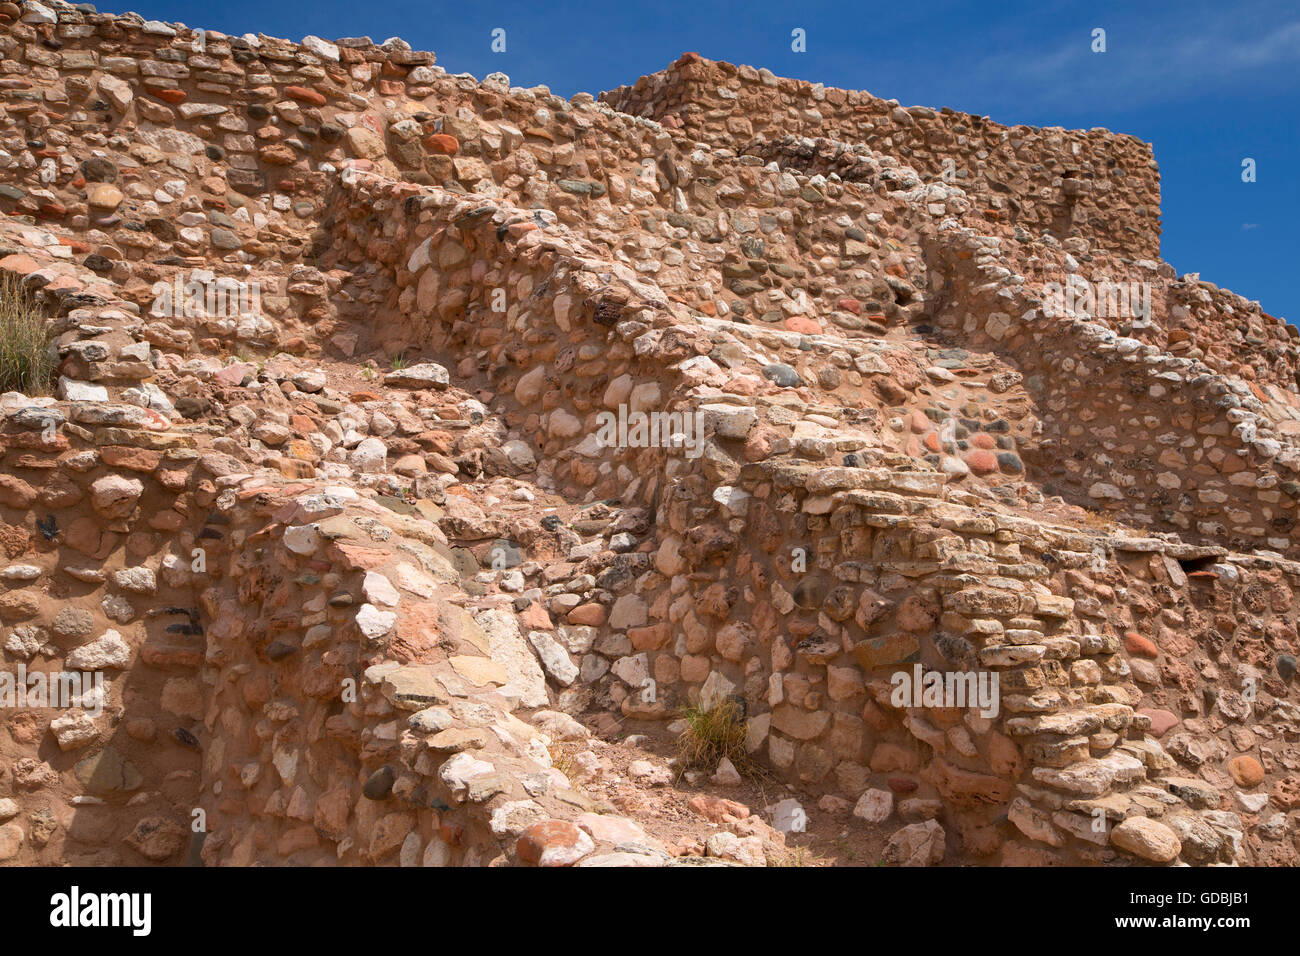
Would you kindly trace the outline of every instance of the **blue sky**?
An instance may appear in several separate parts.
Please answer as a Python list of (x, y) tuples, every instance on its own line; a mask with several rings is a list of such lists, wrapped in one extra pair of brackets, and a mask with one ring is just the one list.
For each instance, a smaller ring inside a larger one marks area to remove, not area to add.
[[(298, 40), (304, 35), (402, 37), (415, 48), (435, 50), (439, 64), (453, 72), (506, 72), (517, 85), (547, 84), (556, 94), (597, 93), (661, 69), (683, 52), (770, 68), (773, 72), (898, 99), (905, 105), (945, 106), (989, 116), (1000, 123), (1112, 129), (1152, 141), (1163, 178), (1163, 256), (1180, 273), (1191, 272), (1261, 303), (1266, 311), (1300, 323), (1300, 132), (1300, 6), (1291, 0), (1148, 2), (923, 2), (737, 2), (577, 3), (554, 0), (454, 3), (387, 0), (376, 7), (350, 0), (223, 0), (142, 0), (105, 9), (232, 33), (257, 32)], [(491, 52), (491, 31), (506, 29), (506, 52)], [(806, 31), (807, 52), (791, 51), (791, 30)], [(1242, 183), (1242, 159), (1255, 159), (1257, 181)], [(1106, 30), (1106, 53), (1092, 53), (1092, 30)]]

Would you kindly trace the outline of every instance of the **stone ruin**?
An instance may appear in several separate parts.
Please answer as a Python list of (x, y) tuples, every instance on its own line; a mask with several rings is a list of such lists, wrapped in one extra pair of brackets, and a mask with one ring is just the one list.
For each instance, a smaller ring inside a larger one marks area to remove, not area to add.
[[(30, 289), (48, 316), (58, 357), (54, 397), (0, 395), (0, 655), (0, 860), (7, 865), (780, 865), (817, 834), (855, 832), (864, 862), (909, 865), (1295, 865), (1300, 844), (1300, 699), (1295, 682), (1300, 575), (1300, 353), (1295, 326), (1159, 260), (1159, 173), (1149, 144), (1104, 130), (1013, 127), (685, 55), (667, 70), (596, 98), (447, 73), (401, 40), (235, 37), (57, 2), (0, 3), (0, 269)], [(671, 751), (686, 707), (740, 713), (761, 793), (727, 765), (682, 773)], [(993, 705), (897, 695), (900, 678), (996, 679)], [(52, 690), (70, 674), (87, 678), (74, 701), (32, 698), (35, 674)]]

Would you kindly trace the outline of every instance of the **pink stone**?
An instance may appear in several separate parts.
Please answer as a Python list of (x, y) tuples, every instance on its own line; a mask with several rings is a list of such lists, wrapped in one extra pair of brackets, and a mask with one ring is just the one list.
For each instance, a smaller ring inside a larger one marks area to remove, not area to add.
[(997, 457), (990, 451), (985, 449), (974, 449), (965, 456), (965, 462), (975, 474), (989, 474), (997, 471), (998, 467)]
[(589, 603), (583, 605), (579, 605), (569, 612), (567, 619), (570, 624), (592, 626), (600, 626), (605, 622), (606, 616), (605, 608), (599, 604)]
[(588, 835), (572, 823), (560, 820), (549, 820), (529, 826), (521, 836), (516, 846), (516, 851), (521, 862), (542, 867), (549, 867), (570, 865), (595, 848)]
[(526, 629), (551, 630), (554, 626), (549, 615), (541, 605), (534, 601), (523, 611), (518, 614), (518, 619), (521, 626)]
[(632, 820), (624, 817), (589, 812), (581, 815), (575, 821), (578, 826), (589, 834), (595, 841), (613, 844), (634, 842), (639, 843), (646, 843), (648, 839), (644, 830)]
[(1141, 709), (1137, 712), (1150, 718), (1150, 734), (1158, 739), (1163, 736), (1166, 732), (1179, 723), (1179, 718), (1167, 710), (1159, 709)]
[(235, 362), (212, 374), (214, 381), (224, 386), (239, 386), (247, 375), (256, 375), (256, 367), (247, 363)]
[(1124, 636), (1124, 644), (1129, 653), (1133, 655), (1151, 658), (1157, 658), (1160, 652), (1154, 642), (1133, 631), (1127, 631)]

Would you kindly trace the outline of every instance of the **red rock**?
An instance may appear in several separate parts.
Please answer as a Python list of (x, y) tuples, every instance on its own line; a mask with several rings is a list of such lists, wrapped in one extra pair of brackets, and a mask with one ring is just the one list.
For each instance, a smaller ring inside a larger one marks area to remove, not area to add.
[(1230, 760), (1228, 764), (1228, 770), (1238, 785), (1244, 788), (1253, 788), (1263, 781), (1265, 774), (1264, 768), (1257, 759), (1248, 755), (1241, 755)]
[(996, 455), (985, 449), (976, 448), (965, 455), (964, 460), (973, 473), (981, 475), (992, 473), (998, 471), (998, 463)]
[(890, 777), (886, 779), (886, 784), (892, 792), (903, 794), (906, 793), (912, 793), (918, 789), (918, 783), (908, 778), (896, 777)]
[(1017, 781), (1023, 772), (1024, 761), (1019, 748), (1011, 738), (994, 731), (990, 736), (988, 747), (990, 769), (995, 773)]
[(171, 491), (181, 491), (188, 485), (189, 473), (183, 470), (172, 470), (164, 469), (156, 472), (154, 477), (157, 482), (165, 488)]
[(734, 801), (705, 794), (700, 794), (690, 798), (687, 802), (688, 807), (696, 813), (714, 823), (721, 824), (727, 822), (749, 818), (751, 810), (745, 805)]
[(75, 292), (79, 291), (83, 288), (82, 284), (75, 279), (69, 276), (61, 276), (48, 283), (44, 288), (50, 292)]
[(297, 101), (316, 106), (324, 106), (327, 101), (325, 96), (317, 91), (304, 87), (291, 85), (285, 88), (285, 95)]
[(184, 91), (177, 89), (158, 89), (149, 91), (154, 97), (168, 103), (175, 105), (185, 102), (188, 98), (188, 94)]
[(510, 236), (516, 239), (532, 231), (536, 231), (539, 227), (534, 222), (518, 222), (510, 225), (507, 230)]
[(790, 331), (801, 334), (812, 335), (819, 335), (822, 331), (822, 326), (815, 320), (805, 316), (791, 316), (785, 320), (785, 327)]
[(534, 630), (548, 630), (553, 629), (554, 625), (548, 613), (538, 602), (534, 601), (523, 611), (518, 613), (518, 620), (521, 627)]
[(724, 391), (738, 395), (751, 395), (756, 394), (759, 385), (755, 379), (743, 376), (730, 379), (725, 382), (723, 386)]
[(572, 608), (567, 617), (568, 623), (576, 625), (599, 626), (604, 624), (606, 617), (606, 610), (602, 605), (595, 603), (589, 603)]
[(189, 669), (196, 670), (203, 665), (203, 652), (194, 649), (160, 645), (148, 642), (141, 645), (140, 659), (151, 666), (163, 669)]
[(670, 635), (668, 625), (662, 622), (658, 624), (641, 627), (635, 627), (627, 629), (627, 636), (637, 651), (659, 649), (666, 644)]
[(350, 567), (362, 570), (373, 570), (384, 566), (391, 558), (391, 553), (386, 550), (342, 543), (334, 540), (329, 547), (329, 553), (331, 557), (335, 556)]
[(1139, 713), (1150, 718), (1151, 725), (1150, 730), (1151, 735), (1157, 738), (1161, 737), (1179, 723), (1179, 718), (1171, 712), (1161, 709), (1140, 709)]
[(425, 137), (422, 141), (425, 148), (432, 153), (453, 156), (459, 152), (459, 142), (455, 137), (448, 134), (436, 133)]
[(37, 262), (29, 256), (19, 253), (6, 256), (0, 260), (0, 270), (21, 275), (25, 275), (35, 272), (40, 268)]
[(680, 661), (680, 678), (687, 683), (703, 683), (707, 678), (712, 668), (710, 658), (702, 655), (686, 654)]
[(339, 785), (321, 795), (316, 802), (313, 812), (313, 822), (318, 831), (332, 839), (341, 839), (347, 833), (347, 824), (355, 799), (347, 787)]
[(443, 822), (438, 824), (438, 836), (441, 836), (442, 842), (447, 844), (450, 847), (459, 847), (461, 836), (464, 836), (465, 828), (457, 823), (451, 823)]
[(595, 848), (593, 841), (585, 832), (571, 822), (560, 820), (547, 820), (528, 827), (521, 835), (516, 845), (516, 853), (520, 861), (529, 865), (548, 867), (571, 865)]
[(984, 432), (980, 432), (973, 435), (969, 440), (972, 446), (979, 449), (993, 450), (997, 448), (996, 439), (992, 436)]
[(18, 509), (27, 509), (35, 499), (37, 492), (29, 483), (14, 475), (0, 475), (0, 500), (6, 507)]
[(995, 776), (975, 772), (954, 766), (941, 758), (935, 758), (921, 773), (922, 779), (936, 788), (940, 796), (951, 803), (964, 804), (1002, 804), (1009, 800), (1013, 787), (1012, 782)]
[(236, 361), (212, 374), (213, 380), (220, 384), (230, 386), (238, 386), (246, 376), (256, 375), (256, 367), (248, 363)]
[(106, 465), (144, 472), (151, 472), (161, 464), (163, 455), (162, 451), (158, 451), (122, 446), (105, 446), (100, 449), (100, 455)]
[(262, 147), (258, 152), (259, 158), (265, 163), (270, 165), (283, 166), (292, 165), (296, 160), (296, 154), (292, 148), (284, 144), (272, 144)]
[(839, 308), (857, 315), (861, 315), (861, 305), (859, 301), (853, 298), (842, 298), (837, 303), (837, 308)]
[[(66, 450), (70, 445), (68, 440), (62, 433), (49, 438), (44, 432), (4, 436), (10, 448), (37, 448), (47, 451), (56, 452)], [(59, 462), (55, 461), (50, 467), (57, 467)]]
[(1151, 658), (1156, 658), (1159, 654), (1159, 650), (1154, 642), (1133, 631), (1129, 631), (1124, 634), (1124, 642), (1126, 650), (1133, 655)]

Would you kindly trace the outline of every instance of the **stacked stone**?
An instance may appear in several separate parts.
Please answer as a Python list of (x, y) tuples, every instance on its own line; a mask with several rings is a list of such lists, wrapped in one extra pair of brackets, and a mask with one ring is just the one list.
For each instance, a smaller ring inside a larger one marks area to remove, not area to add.
[[(728, 829), (688, 850), (658, 842), (579, 785), (602, 777), (600, 746), (567, 714), (673, 729), (680, 708), (744, 701), (748, 749), (832, 813), (895, 828), (885, 858), (914, 866), (954, 859), (1008, 862), (1293, 862), (1297, 820), (1294, 565), (1291, 541), (1295, 348), (1262, 311), (1155, 264), (1157, 181), (1146, 146), (1100, 131), (1014, 130), (695, 60), (610, 98), (663, 124), (491, 78), (450, 77), (400, 41), (235, 38), (55, 3), (1, 4), (5, 177), (0, 268), (22, 277), (55, 319), (58, 399), (3, 398), (6, 662), (111, 672), (106, 717), (25, 712), (10, 721), (0, 855), (22, 861), (122, 862), (178, 862), (197, 806), (210, 817), (201, 857), (210, 862), (664, 865), (683, 853), (760, 864), (780, 840), (727, 801), (691, 806)], [(1084, 264), (1156, 285), (1157, 321), (1145, 327), (1044, 315), (1035, 283)], [(890, 679), (914, 668), (998, 673), (1001, 712), (896, 705)], [(200, 277), (263, 283), (262, 311), (229, 315), (158, 309), (153, 283)], [(700, 444), (610, 445), (596, 438), (600, 413), (623, 410), (698, 415)], [(988, 150), (981, 178), (942, 182), (940, 145), (964, 158)], [(1051, 494), (1096, 506), (1144, 530), (1102, 530)], [(1275, 360), (1276, 370), (1243, 382), (1232, 346)], [(556, 741), (585, 747), (566, 774), (553, 767)], [(668, 771), (651, 764), (628, 773), (661, 786)], [(989, 176), (1012, 189), (1005, 204), (984, 190)], [(48, 731), (60, 754), (33, 756)], [(1101, 194), (1123, 214), (1099, 220)], [(834, 139), (790, 136), (826, 125)]]
[[(704, 614), (690, 608), (697, 602), (655, 600), (656, 582), (701, 573), (695, 561), (754, 564), (741, 559), (737, 531), (760, 536), (773, 524), (763, 517), (763, 501), (772, 496), (765, 483), (746, 478), (746, 470), (718, 470), (724, 459), (710, 452), (706, 469), (713, 482), (727, 482), (714, 496), (719, 508), (716, 525), (691, 526), (688, 511), (668, 510), (657, 523), (670, 533), (655, 552), (654, 572), (639, 581), (640, 596), (614, 600), (608, 612), (593, 613), (586, 605), (570, 609), (569, 622), (585, 627), (613, 627), (615, 640), (596, 637), (580, 667), (589, 680), (612, 679), (608, 699), (629, 718), (658, 719), (671, 713), (671, 696), (646, 704), (637, 691), (649, 677), (670, 694), (679, 686), (681, 698), (708, 704), (739, 692), (749, 700), (767, 698), (773, 710), (752, 719), (752, 740), (776, 767), (787, 769), (805, 783), (820, 784), (833, 778), (838, 791), (852, 793), (851, 780), (860, 788), (854, 796), (889, 785), (887, 780), (869, 778), (869, 773), (896, 769), (891, 761), (902, 760), (901, 766), (920, 771), (919, 757), (895, 758), (893, 748), (918, 747), (917, 741), (948, 746), (923, 715), (908, 715), (898, 740), (879, 740), (869, 747), (861, 717), (828, 712), (820, 691), (810, 692), (803, 674), (792, 675), (791, 692), (801, 704), (793, 709), (786, 701), (784, 674), (766, 674), (759, 662), (784, 656), (803, 661), (789, 646), (779, 653), (772, 627), (765, 624), (772, 611), (733, 604), (723, 578), (710, 588), (693, 588), (713, 610)], [(1119, 638), (1072, 631), (1062, 620), (1070, 617), (1071, 602), (1042, 591), (1026, 607), (1014, 590), (1021, 581), (1047, 578), (1046, 565), (1026, 566), (1002, 584), (1007, 590), (981, 589), (974, 576), (952, 607), (973, 610), (960, 601), (1001, 600), (1000, 613), (987, 612), (964, 622), (979, 638), (973, 646), (984, 665), (1005, 670), (1007, 686), (1020, 692), (1009, 704), (1018, 718), (1029, 712), (1045, 720), (1016, 723), (1014, 733), (999, 733), (987, 754), (963, 741), (971, 732), (965, 727), (956, 738), (986, 765), (977, 768), (949, 763), (949, 755), (926, 767), (922, 780), (936, 788), (936, 795), (947, 805), (1005, 803), (1011, 794), (1003, 784), (1007, 769), (1019, 759), (1013, 737), (1028, 737), (1028, 755), (1034, 770), (1046, 773), (1045, 787), (1026, 784), (1029, 795), (1019, 797), (1035, 814), (1060, 815), (1046, 842), (1053, 846), (1066, 846), (1066, 835), (1081, 829), (1077, 819), (1094, 807), (1081, 802), (1094, 797), (1140, 791), (1122, 805), (1121, 821), (1136, 807), (1146, 812), (1165, 805), (1144, 789), (1148, 763), (1163, 771), (1168, 758), (1145, 737), (1144, 721), (1136, 719), (1126, 697), (1089, 699), (1078, 694), (1046, 700), (1036, 695), (1051, 682), (1089, 687), (1100, 678), (1099, 654), (1112, 678), (1121, 671), (1115, 656)], [(835, 489), (837, 481), (880, 490), (868, 500), (877, 507), (887, 499), (884, 491), (940, 494), (949, 476), (937, 471), (930, 473), (848, 468), (812, 474), (786, 470), (783, 485), (795, 494)], [(853, 664), (869, 669), (907, 664), (909, 655), (919, 653), (922, 637), (849, 638), (848, 647), (832, 642), (823, 650), (813, 633), (787, 624), (776, 632), (808, 637), (810, 659), (836, 668), (838, 682), (854, 672)], [(430, 279), (429, 306), (448, 317), (455, 335), (461, 307), (478, 320), (465, 326), (463, 335), (475, 330), (469, 344), (499, 345), (508, 355), (511, 343), (490, 322), (491, 314), (483, 309), (489, 289), (465, 291), (465, 282), (453, 275), (446, 281), (456, 293), (453, 309), (433, 307), (437, 288)], [(407, 240), (414, 263), (406, 289), (420, 286), (441, 256), (419, 236), (427, 232), (464, 246), (467, 235), (441, 231), (435, 220)], [(748, 443), (759, 417), (737, 406), (728, 418), (715, 420), (714, 443), (723, 454), (731, 442)], [(868, 526), (909, 527), (914, 520), (897, 514), (910, 510), (900, 498), (883, 514), (870, 517)], [(762, 577), (750, 586), (755, 594), (773, 591), (773, 606), (795, 607), (789, 591)], [(594, 317), (582, 316), (575, 328), (567, 303), (556, 320), (574, 330), (573, 348), (580, 349)], [(549, 374), (535, 368), (517, 381), (527, 387), (514, 393), (520, 404), (539, 399), (530, 382)], [(616, 332), (634, 342), (645, 339), (654, 323), (617, 324)], [(688, 501), (690, 482), (677, 479), (659, 499)], [(983, 830), (973, 823), (971, 845), (998, 848), (985, 820)], [(493, 214), (501, 226), (483, 216), (479, 228), (487, 232), (507, 226), (511, 213), (497, 208)], [(770, 447), (769, 452), (808, 454), (815, 441)], [(540, 282), (560, 301), (568, 296), (555, 281), (560, 269)], [(1086, 561), (1097, 543), (1094, 539), (1069, 542)], [(463, 204), (452, 208), (451, 217), (474, 223), (474, 212)], [(1011, 526), (1035, 531), (1038, 548), (1046, 553), (1050, 547), (1031, 521)], [(907, 618), (924, 635), (927, 616), (909, 608)], [(746, 329), (750, 335), (777, 344), (782, 333)], [(852, 595), (835, 599), (836, 615), (856, 604)], [(766, 630), (726, 624), (734, 616), (766, 626)], [(875, 552), (865, 541), (853, 545), (852, 558)], [(446, 261), (455, 268), (463, 259), (455, 246)], [(986, 575), (995, 570), (985, 559), (972, 569)], [(859, 751), (864, 746), (867, 754), (883, 751), (874, 767)], [(683, 628), (683, 636), (673, 641), (674, 628), (664, 628), (665, 621)], [(1186, 552), (1192, 561), (1220, 552)], [(506, 326), (525, 325), (534, 332), (537, 325), (504, 319)], [(937, 510), (929, 503), (915, 510), (928, 516)], [(918, 785), (917, 779), (894, 781), (902, 788)], [(369, 208), (380, 202), (372, 192), (364, 201)], [(650, 347), (641, 348), (641, 356), (659, 358)], [(639, 459), (636, 474), (644, 474), (647, 459)], [(967, 519), (970, 528), (985, 527), (973, 516)], [(634, 500), (641, 487), (638, 483), (624, 500)], [(699, 320), (702, 326), (727, 328), (710, 320)], [(737, 343), (746, 337), (731, 326)], [(900, 550), (901, 554), (915, 553), (915, 545)], [(822, 628), (835, 617), (818, 618)], [(836, 567), (833, 557), (818, 562)], [(688, 327), (678, 324), (679, 334), (688, 334)], [(825, 513), (822, 505), (813, 505), (814, 513)], [(1070, 844), (1072, 850), (1088, 854), (1086, 849)], [(844, 759), (845, 749), (859, 760)], [(548, 457), (557, 456), (557, 448), (548, 449)], [(1046, 539), (1059, 548), (1060, 538)], [(997, 526), (990, 522), (986, 529), (992, 534)], [(1012, 848), (1011, 857), (1027, 850)], [(550, 312), (539, 302), (542, 317)], [(768, 421), (780, 421), (765, 410)], [(722, 627), (711, 638), (710, 627)], [(1049, 789), (1054, 785), (1071, 797)], [(1074, 763), (1083, 763), (1062, 777)], [(843, 663), (830, 664), (839, 654)], [(569, 607), (561, 602), (554, 611)], [(949, 617), (962, 617), (955, 609)], [(861, 444), (849, 453), (863, 451)]]
[(1149, 259), (1159, 257), (1159, 176), (1149, 143), (1101, 129), (1067, 131), (1059, 128), (1004, 127), (983, 117), (925, 107), (902, 108), (896, 101), (776, 76), (769, 72), (686, 54), (663, 72), (602, 94), (602, 101), (625, 113), (650, 117), (680, 129), (691, 138), (705, 142), (748, 141), (758, 135), (774, 141), (790, 135), (826, 136), (849, 143), (860, 143), (898, 157), (934, 181), (949, 167), (953, 181), (971, 193), (988, 221), (1021, 225), (1033, 233), (1082, 236), (1111, 251)]
[[(44, 553), (50, 557), (8, 568), (6, 657), (36, 666), (110, 673), (102, 702), (106, 714), (129, 713), (119, 732), (107, 716), (25, 710), (9, 727), (17, 744), (37, 744), (47, 726), (64, 756), (44, 761), (25, 756), (13, 766), (17, 793), (6, 829), (6, 858), (119, 863), (118, 840), (148, 862), (177, 862), (184, 852), (195, 807), (207, 813), (203, 858), (213, 863), (246, 862), (269, 847), (284, 861), (483, 863), (509, 853), (526, 829), (601, 806), (572, 793), (559, 801), (541, 799), (551, 786), (545, 737), (508, 716), (512, 708), (547, 704), (539, 653), (560, 680), (575, 677), (541, 610), (530, 615), (527, 645), (513, 611), (484, 606), (475, 617), (459, 610), (444, 585), (461, 578), (437, 521), (473, 538), (483, 530), (465, 506), (427, 507), (414, 521), (336, 486), (285, 483), (297, 474), (274, 451), (285, 442), (263, 404), (286, 391), (322, 412), (332, 407), (351, 432), (379, 429), (389, 440), (364, 439), (336, 463), (320, 467), (350, 484), (385, 478), (387, 448), (398, 444), (374, 407), (392, 405), (355, 393), (356, 405), (338, 401), (319, 373), (197, 363), (187, 370), (194, 384), (221, 387), (235, 432), (215, 441), (209, 430), (171, 421), (151, 408), (87, 396), (73, 402), (6, 396), (6, 538), (11, 554)], [(628, 844), (615, 816), (559, 827), (583, 853), (560, 853), (563, 861), (606, 866), (612, 843)], [(433, 740), (428, 752), (392, 745), (391, 719), (425, 691), (449, 708), (413, 721), (415, 732)], [(420, 393), (445, 388), (446, 370), (426, 364), (388, 373), (388, 385)], [(483, 707), (529, 757), (492, 756)], [(358, 706), (332, 725), (328, 720), (349, 676), (358, 684)], [(435, 653), (430, 634), (458, 629), (469, 633), (457, 654)], [(350, 760), (355, 782), (337, 785), (308, 766), (340, 768), (333, 760)], [(448, 396), (439, 407), (448, 415), (483, 407), (466, 396)], [(435, 789), (460, 814), (427, 814), (426, 794)], [(657, 866), (672, 860), (662, 845), (646, 838), (645, 860)], [(407, 762), (397, 800), (380, 783)], [(343, 753), (315, 747), (324, 721)], [(240, 402), (232, 391), (244, 385), (263, 400)], [(75, 560), (49, 566), (55, 543)], [(75, 602), (44, 598), (68, 589), (78, 590)], [(418, 561), (382, 562), (398, 548)], [(465, 685), (489, 697), (485, 705), (466, 698)], [(139, 799), (166, 779), (163, 795)], [(440, 417), (445, 428), (473, 422)], [(398, 480), (379, 487), (397, 493)]]
[(1164, 347), (1176, 356), (1199, 359), (1215, 370), (1247, 381), (1261, 401), (1268, 401), (1265, 390), (1285, 401), (1294, 420), (1296, 410), (1297, 372), (1297, 354), (1300, 329), (1263, 311), (1260, 304), (1195, 277), (1188, 276), (1171, 285), (1169, 291), (1170, 305)]
[[(1001, 260), (1001, 240), (954, 229), (928, 246), (933, 282), (960, 304), (933, 317), (937, 326), (960, 333), (969, 344), (1014, 358), (1026, 388), (1043, 412), (1042, 440), (1026, 447), (1031, 468), (1042, 470), (1045, 491), (1154, 530), (1185, 534), (1197, 542), (1223, 541), (1238, 549), (1262, 548), (1290, 555), (1296, 553), (1289, 532), (1295, 523), (1297, 450), (1293, 438), (1300, 400), (1294, 393), (1274, 389), (1266, 405), (1248, 382), (1217, 372), (1199, 360), (1169, 352), (1086, 319), (1052, 314), (1044, 300)], [(1116, 416), (1125, 425), (1121, 434), (1115, 431)], [(1113, 467), (1125, 455), (1122, 475)]]
[[(246, 481), (212, 527), (243, 547), (229, 554), (229, 574), (201, 595), (211, 620), (207, 661), (214, 688), (205, 719), (216, 740), (206, 753), (200, 803), (213, 811), (202, 857), (211, 864), (246, 865), (262, 859), (268, 846), (287, 864), (486, 865), (515, 857), (520, 837), (545, 827), (571, 838), (561, 862), (602, 866), (598, 845), (608, 853), (616, 816), (576, 825), (572, 819), (601, 808), (551, 765), (552, 735), (511, 715), (519, 707), (537, 712), (535, 723), (583, 740), (586, 730), (547, 709), (546, 677), (522, 631), (508, 595), (467, 608), (454, 553), (437, 527), (336, 486), (270, 484)], [(663, 845), (641, 833), (643, 844), (619, 847), (661, 866), (671, 860)]]

